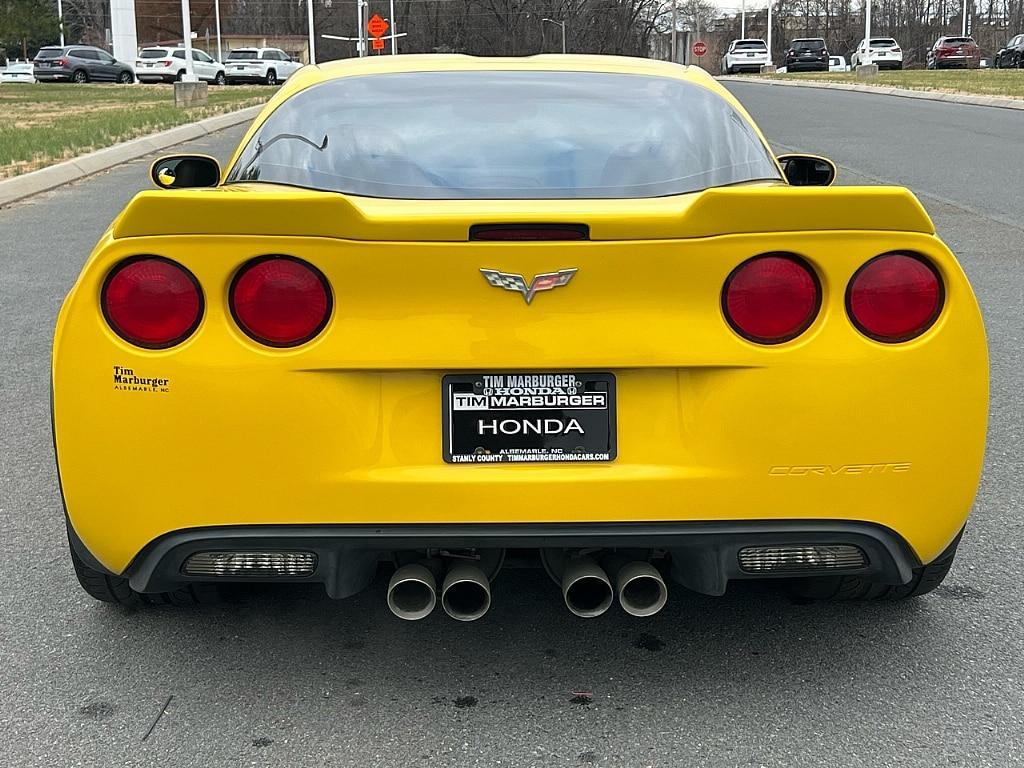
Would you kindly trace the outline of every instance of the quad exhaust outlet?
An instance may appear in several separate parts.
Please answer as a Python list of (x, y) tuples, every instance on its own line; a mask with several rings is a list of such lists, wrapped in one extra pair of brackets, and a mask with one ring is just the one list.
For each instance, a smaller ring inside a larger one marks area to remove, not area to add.
[(633, 561), (626, 563), (619, 568), (615, 576), (616, 593), (620, 604), (624, 611), (632, 616), (643, 617), (651, 616), (659, 612), (666, 605), (668, 594), (667, 585), (658, 570), (647, 561)]
[(415, 563), (402, 566), (395, 571), (390, 580), (387, 593), (387, 605), (394, 615), (405, 620), (420, 620), (429, 615), (436, 605), (436, 580), (432, 571), (423, 564)]
[(567, 607), (574, 614), (583, 618), (594, 618), (606, 612), (611, 605), (614, 597), (611, 582), (606, 572), (593, 558), (584, 556), (567, 560), (562, 577), (562, 587), (563, 597)]
[(459, 564), (452, 567), (447, 573), (443, 583), (441, 601), (442, 607), (449, 616), (459, 621), (474, 621), (485, 615), (491, 605), (491, 594), (488, 578), (479, 567), (468, 564)]

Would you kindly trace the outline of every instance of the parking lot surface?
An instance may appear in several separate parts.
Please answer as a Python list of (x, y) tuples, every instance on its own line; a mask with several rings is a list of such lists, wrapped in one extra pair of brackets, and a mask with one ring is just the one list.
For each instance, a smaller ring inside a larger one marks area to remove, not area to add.
[[(834, 157), (844, 183), (904, 182), (916, 190), (972, 279), (986, 317), (992, 357), (992, 415), (986, 469), (973, 520), (947, 583), (926, 598), (901, 604), (827, 605), (795, 602), (773, 588), (740, 584), (719, 600), (672, 589), (668, 607), (653, 619), (633, 619), (616, 610), (589, 622), (569, 616), (555, 587), (537, 572), (507, 571), (494, 583), (494, 609), (472, 625), (452, 622), (439, 611), (423, 622), (402, 623), (386, 611), (382, 583), (350, 600), (334, 603), (313, 587), (238, 590), (227, 603), (195, 610), (126, 611), (93, 602), (76, 585), (67, 554), (49, 430), (49, 348), (56, 311), (93, 243), (135, 190), (147, 186), (145, 159), (0, 210), (0, 313), (4, 407), (0, 412), (0, 522), (5, 555), (0, 560), (0, 757), (7, 766), (474, 766), (1004, 766), (1024, 764), (1024, 596), (1020, 574), (1024, 556), (1024, 425), (1024, 259), (1021, 196), (1001, 195), (1024, 165), (1024, 114), (848, 93), (730, 84), (780, 151), (797, 148)], [(186, 147), (225, 159), (242, 131), (233, 129)], [(158, 450), (141, 434), (135, 450)]]

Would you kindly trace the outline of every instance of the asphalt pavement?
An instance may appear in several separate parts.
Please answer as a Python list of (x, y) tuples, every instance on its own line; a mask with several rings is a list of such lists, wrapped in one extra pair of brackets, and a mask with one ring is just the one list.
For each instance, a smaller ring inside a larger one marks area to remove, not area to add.
[[(555, 588), (539, 573), (505, 573), (494, 585), (494, 608), (483, 621), (462, 625), (437, 612), (422, 623), (401, 623), (386, 611), (381, 584), (348, 601), (332, 602), (314, 587), (241, 590), (227, 603), (193, 610), (126, 611), (94, 602), (78, 589), (67, 556), (48, 423), (49, 353), (54, 317), (91, 246), (134, 191), (146, 186), (147, 158), (0, 210), (0, 372), (4, 394), (0, 418), (0, 761), (7, 766), (750, 766), (1006, 766), (1024, 764), (1024, 644), (1022, 428), (1024, 312), (1024, 232), (1018, 178), (1024, 165), (1024, 114), (863, 94), (731, 84), (779, 149), (800, 148), (834, 157), (846, 183), (903, 182), (919, 192), (942, 234), (965, 264), (985, 311), (992, 356), (992, 417), (985, 476), (959, 558), (947, 582), (928, 598), (897, 604), (803, 605), (766, 586), (740, 585), (718, 600), (673, 589), (668, 608), (652, 619), (632, 619), (615, 610), (593, 622), (569, 617)], [(242, 131), (232, 129), (186, 146), (225, 159)]]

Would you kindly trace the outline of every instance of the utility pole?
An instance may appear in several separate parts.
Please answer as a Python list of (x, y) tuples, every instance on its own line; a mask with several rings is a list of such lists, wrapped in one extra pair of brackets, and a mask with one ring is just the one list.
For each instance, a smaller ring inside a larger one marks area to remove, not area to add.
[(746, 39), (745, 28), (745, 0), (742, 0), (741, 7), (741, 39)]
[(968, 0), (963, 0), (963, 7), (962, 30), (962, 36), (967, 36), (968, 32), (968, 27), (967, 23), (968, 15)]
[(678, 25), (677, 8), (677, 0), (672, 0), (672, 23), (670, 47), (671, 62), (678, 63), (677, 50), (677, 29)]
[(308, 32), (308, 62), (311, 66), (316, 64), (316, 57), (314, 35), (314, 0), (307, 0)]
[(772, 0), (768, 0), (767, 11), (767, 49), (768, 47), (770, 65), (774, 65), (774, 61), (772, 51), (772, 8), (771, 10)]
[(215, 18), (216, 26), (217, 48), (217, 60), (222, 63), (223, 60), (221, 34), (221, 26), (220, 15), (219, 0), (215, 0)]
[(59, 37), (60, 45), (62, 48), (65, 44), (63, 21), (62, 6), (62, 0), (57, 0), (57, 11), (59, 22)]

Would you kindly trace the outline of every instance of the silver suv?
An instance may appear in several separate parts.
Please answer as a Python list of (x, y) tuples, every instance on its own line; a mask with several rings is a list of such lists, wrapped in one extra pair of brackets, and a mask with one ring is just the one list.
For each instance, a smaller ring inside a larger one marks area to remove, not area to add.
[(115, 82), (125, 84), (134, 83), (135, 77), (131, 65), (116, 60), (106, 51), (97, 47), (81, 45), (41, 47), (33, 62), (34, 77), (39, 81), (70, 81), (78, 83), (97, 82)]

